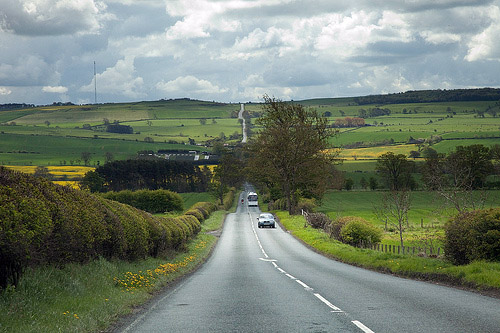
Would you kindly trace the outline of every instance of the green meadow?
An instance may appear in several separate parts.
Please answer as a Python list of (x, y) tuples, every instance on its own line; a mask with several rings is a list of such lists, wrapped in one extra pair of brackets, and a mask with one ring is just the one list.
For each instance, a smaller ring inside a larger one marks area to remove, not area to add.
[[(58, 165), (72, 161), (77, 165), (82, 152), (90, 152), (92, 156), (91, 165), (103, 164), (105, 152), (112, 152), (115, 159), (132, 158), (141, 150), (176, 149), (207, 150), (204, 145), (214, 139), (224, 137), (229, 144), (241, 141), (241, 126), (236, 116), (240, 108), (240, 103), (222, 103), (183, 99), (110, 104), (47, 106), (0, 112), (0, 164), (11, 165)], [(362, 172), (374, 172), (374, 161), (380, 154), (389, 151), (406, 154), (413, 150), (418, 151), (419, 147), (414, 144), (407, 144), (410, 139), (427, 139), (438, 136), (442, 141), (432, 143), (432, 147), (439, 152), (449, 152), (459, 145), (483, 144), (489, 146), (500, 143), (500, 117), (492, 117), (488, 112), (478, 116), (478, 111), (482, 112), (496, 103), (491, 101), (393, 104), (381, 105), (357, 105), (354, 98), (336, 98), (332, 99), (314, 99), (297, 102), (328, 116), (332, 124), (337, 118), (358, 116), (360, 111), (376, 108), (391, 110), (390, 115), (366, 118), (367, 127), (340, 129), (331, 144), (342, 152), (340, 156), (344, 161), (340, 169), (346, 171), (349, 177), (359, 180)], [(115, 122), (133, 127), (133, 134), (107, 133), (104, 129), (104, 121)], [(245, 103), (245, 109), (255, 115), (262, 111), (260, 103)], [(191, 138), (197, 146), (187, 145)]]

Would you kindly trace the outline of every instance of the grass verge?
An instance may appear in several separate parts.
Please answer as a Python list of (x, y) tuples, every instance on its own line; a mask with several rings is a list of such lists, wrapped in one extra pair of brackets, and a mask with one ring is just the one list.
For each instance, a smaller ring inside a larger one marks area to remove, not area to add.
[(160, 290), (177, 279), (193, 271), (206, 260), (217, 240), (215, 236), (205, 233), (221, 228), (226, 212), (217, 210), (202, 225), (202, 232), (187, 244), (185, 251), (170, 254), (162, 258), (149, 258), (135, 262), (117, 261), (110, 261), (102, 258), (83, 265), (79, 264), (69, 264), (61, 268), (51, 266), (27, 270), (16, 288), (11, 287), (0, 294), (0, 332), (95, 332), (104, 330), (117, 321), (119, 317), (130, 313), (134, 307), (144, 303)]
[(500, 263), (481, 261), (462, 266), (455, 266), (445, 260), (433, 258), (427, 258), (409, 255), (400, 255), (356, 248), (336, 241), (320, 230), (309, 227), (304, 228), (304, 218), (300, 216), (291, 216), (286, 212), (281, 211), (276, 213), (282, 225), (296, 237), (317, 251), (327, 256), (346, 263), (378, 271), (395, 274), (400, 276), (445, 283), (456, 286), (468, 288), (487, 293), (493, 296), (500, 296)]

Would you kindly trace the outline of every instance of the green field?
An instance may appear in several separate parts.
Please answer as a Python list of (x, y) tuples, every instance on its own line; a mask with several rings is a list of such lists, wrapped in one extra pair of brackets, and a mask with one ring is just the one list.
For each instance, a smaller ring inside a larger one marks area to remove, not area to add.
[[(228, 144), (240, 142), (241, 138), (233, 135), (241, 134), (241, 127), (235, 116), (240, 107), (238, 103), (230, 104), (184, 99), (142, 102), (89, 105), (48, 106), (9, 111), (0, 111), (0, 164), (21, 165), (57, 165), (71, 161), (76, 164), (84, 150), (92, 153), (91, 165), (104, 162), (104, 152), (112, 152), (116, 159), (132, 158), (140, 150), (177, 149), (202, 150), (206, 142), (225, 135)], [(477, 110), (483, 111), (494, 103), (489, 101), (371, 105), (357, 105), (354, 98), (337, 98), (333, 99), (314, 99), (297, 102), (323, 113), (330, 112), (329, 119), (332, 123), (343, 116), (357, 117), (361, 109), (367, 110), (378, 108), (391, 110), (392, 114), (364, 119), (369, 126), (358, 128), (340, 129), (338, 134), (332, 141), (333, 146), (342, 149), (341, 157), (345, 159), (342, 168), (351, 172), (373, 171), (372, 164), (352, 163), (361, 160), (373, 160), (386, 151), (395, 151), (406, 154), (420, 148), (413, 144), (407, 145), (409, 139), (427, 139), (434, 135), (443, 139), (431, 146), (439, 152), (449, 152), (459, 145), (482, 144), (489, 146), (500, 143), (500, 118), (486, 114), (478, 118)], [(134, 134), (120, 134), (104, 132), (104, 120), (132, 126)], [(263, 111), (260, 103), (247, 103), (244, 108), (252, 113)], [(190, 139), (194, 140), (197, 146), (184, 146)], [(351, 178), (360, 179), (359, 175), (349, 174)], [(349, 147), (358, 142), (356, 149)], [(172, 145), (176, 141), (181, 145)]]
[[(446, 221), (451, 217), (456, 215), (456, 211), (441, 197), (434, 193), (430, 193), (426, 191), (413, 191), (411, 194), (411, 201), (409, 213), (409, 226), (405, 232), (405, 237), (407, 246), (419, 246), (418, 239), (431, 234), (431, 237), (436, 239), (443, 235), (443, 227)], [(380, 228), (384, 228), (384, 222), (377, 217), (376, 210), (382, 207), (382, 202), (385, 192), (381, 191), (329, 191), (323, 198), (317, 210), (326, 214), (332, 219), (347, 216), (356, 216), (361, 217)], [(483, 192), (486, 197), (485, 208), (500, 207), (500, 190), (492, 190)], [(398, 234), (394, 226), (388, 225), (388, 230), (384, 234), (383, 244), (388, 244), (399, 245)], [(480, 195), (480, 193), (475, 193), (475, 195)]]

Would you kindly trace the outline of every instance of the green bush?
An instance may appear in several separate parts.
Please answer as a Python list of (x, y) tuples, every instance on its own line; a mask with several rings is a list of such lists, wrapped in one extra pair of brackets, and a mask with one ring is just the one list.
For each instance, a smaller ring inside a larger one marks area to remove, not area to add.
[[(156, 217), (142, 210), (86, 192), (56, 185), (46, 180), (17, 172), (0, 167), (0, 290), (11, 284), (16, 284), (25, 267), (54, 263), (83, 262), (100, 257), (132, 260), (149, 256), (156, 256), (167, 250), (179, 248), (192, 236), (201, 230), (200, 223), (206, 214), (214, 209), (213, 204), (207, 203), (197, 204), (192, 210), (198, 217), (186, 215), (176, 218), (166, 218)], [(147, 191), (140, 197), (149, 202), (156, 200), (157, 195), (171, 199), (177, 197), (166, 191)], [(134, 196), (134, 192), (124, 191), (119, 194), (124, 201)], [(172, 202), (182, 203), (180, 198)]]
[(377, 243), (381, 241), (382, 235), (382, 231), (369, 223), (369, 222), (361, 218), (353, 219), (349, 221), (341, 228), (340, 233), (341, 241), (347, 244), (354, 246), (358, 246), (362, 243), (369, 244)]
[(297, 210), (299, 213), (303, 210), (307, 212), (313, 212), (316, 207), (315, 201), (314, 199), (304, 198), (300, 198), (299, 202), (297, 206)]
[(160, 213), (172, 211), (183, 211), (183, 201), (180, 195), (174, 192), (167, 190), (142, 190), (136, 191), (124, 190), (117, 192), (109, 192), (101, 194), (104, 198), (120, 202), (151, 213)]
[(232, 205), (233, 205), (236, 194), (236, 190), (233, 186), (233, 188), (229, 188), (231, 189), (225, 194), (223, 201), (223, 204), (222, 209), (227, 210), (231, 209)]
[(354, 219), (359, 219), (359, 217), (356, 217), (349, 216), (345, 217), (340, 217), (334, 220), (329, 224), (324, 226), (324, 230), (329, 234), (330, 238), (334, 238), (340, 241), (342, 241), (341, 232), (342, 228), (350, 221)]
[(446, 257), (453, 263), (457, 265), (467, 264), (475, 260), (481, 260), (500, 261), (500, 208), (495, 209), (479, 210), (458, 215), (448, 221), (445, 225), (445, 237), (444, 248)]

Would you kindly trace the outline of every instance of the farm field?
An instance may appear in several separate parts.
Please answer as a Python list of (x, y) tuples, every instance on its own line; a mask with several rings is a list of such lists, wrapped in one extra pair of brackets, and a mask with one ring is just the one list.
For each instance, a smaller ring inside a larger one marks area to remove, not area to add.
[[(409, 246), (419, 246), (424, 237), (427, 241), (433, 239), (439, 244), (439, 237), (443, 235), (443, 227), (445, 222), (451, 217), (456, 215), (456, 211), (449, 205), (441, 197), (436, 194), (425, 191), (413, 191), (411, 194), (411, 204), (409, 212), (409, 223), (410, 227), (406, 229), (405, 236)], [(376, 209), (382, 206), (383, 191), (330, 191), (324, 197), (316, 211), (326, 213), (331, 219), (347, 216), (356, 216), (361, 217), (380, 228), (384, 228), (384, 222), (377, 218)], [(486, 199), (485, 208), (489, 208), (500, 207), (500, 190), (492, 190), (490, 191), (485, 191)], [(389, 225), (389, 231), (385, 232), (382, 244), (399, 245), (399, 235), (395, 229)]]
[[(113, 104), (46, 106), (20, 110), (0, 111), (0, 165), (82, 165), (81, 152), (91, 152), (90, 167), (104, 163), (106, 152), (112, 152), (115, 159), (133, 158), (138, 151), (163, 149), (210, 150), (204, 144), (224, 135), (228, 144), (240, 142), (241, 126), (235, 117), (240, 107), (239, 103), (228, 104), (185, 99)], [(340, 157), (345, 161), (339, 168), (347, 171), (347, 175), (353, 178), (361, 178), (356, 173), (373, 171), (374, 163), (359, 164), (360, 160), (373, 161), (382, 153), (390, 151), (407, 155), (413, 150), (418, 151), (419, 146), (407, 142), (412, 139), (428, 139), (432, 137), (440, 138), (431, 146), (439, 152), (449, 152), (459, 145), (482, 144), (489, 146), (500, 143), (500, 118), (483, 112), (496, 103), (489, 101), (397, 104), (377, 105), (357, 105), (354, 98), (336, 98), (332, 99), (314, 99), (297, 102), (327, 115), (332, 124), (336, 119), (346, 116), (357, 117), (360, 111), (376, 108), (390, 110), (390, 115), (364, 118), (368, 126), (357, 128), (340, 129), (338, 134), (332, 141), (333, 146), (341, 149)], [(133, 134), (109, 133), (105, 131), (104, 121), (115, 122), (133, 127)], [(247, 103), (245, 109), (255, 115), (262, 111), (260, 103)], [(197, 145), (187, 145), (190, 139)], [(478, 116), (477, 111), (483, 111), (482, 116)]]

